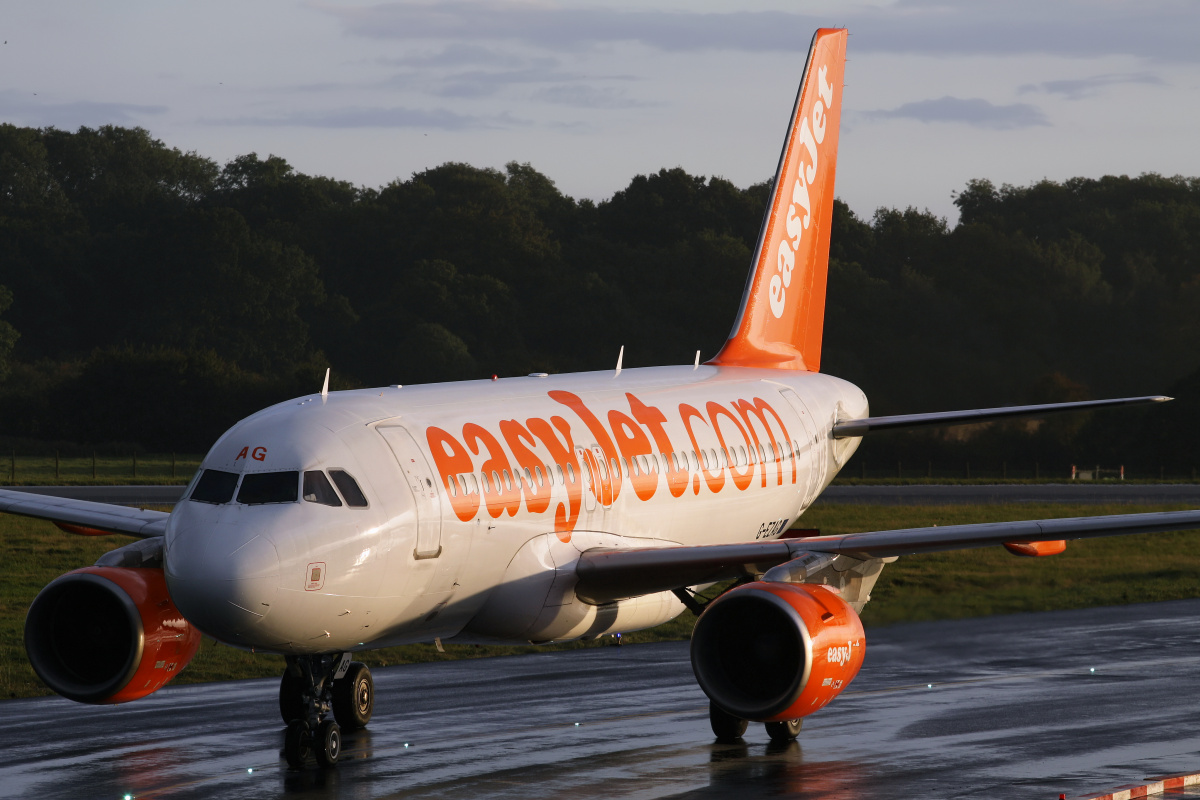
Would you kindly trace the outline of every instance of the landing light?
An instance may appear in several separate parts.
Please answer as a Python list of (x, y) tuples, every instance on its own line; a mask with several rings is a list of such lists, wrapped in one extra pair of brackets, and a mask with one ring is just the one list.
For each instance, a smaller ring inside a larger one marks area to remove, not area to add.
[(1089, 669), (1090, 673), (1094, 673), (1095, 672), (1095, 668), (1094, 667)]
[(927, 684), (927, 688), (932, 689), (932, 684)]

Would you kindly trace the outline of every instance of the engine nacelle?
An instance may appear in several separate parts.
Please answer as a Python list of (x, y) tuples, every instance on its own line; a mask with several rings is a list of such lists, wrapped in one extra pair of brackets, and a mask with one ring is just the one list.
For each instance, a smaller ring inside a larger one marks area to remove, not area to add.
[(113, 704), (138, 699), (156, 691), (178, 674), (199, 649), (201, 634), (178, 612), (168, 593), (162, 569), (155, 568), (88, 567), (69, 572), (47, 585), (32, 602), (25, 623), (25, 645), (30, 664), (41, 679), (58, 694), (80, 703)]
[(821, 585), (759, 581), (735, 588), (711, 603), (697, 622), (691, 640), (691, 661), (699, 685), (715, 704), (739, 718), (763, 722), (795, 719), (815, 712), (836, 697), (857, 674), (865, 654), (865, 636), (859, 616), (838, 595)]

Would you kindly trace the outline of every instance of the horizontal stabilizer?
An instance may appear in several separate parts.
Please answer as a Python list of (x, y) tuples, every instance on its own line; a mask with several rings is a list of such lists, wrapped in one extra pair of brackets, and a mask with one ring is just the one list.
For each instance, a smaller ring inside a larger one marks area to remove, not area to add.
[(843, 554), (861, 558), (882, 558), (919, 553), (1002, 545), (1011, 542), (1043, 542), (1200, 528), (1200, 510), (1179, 511), (931, 527), (719, 545), (618, 550), (595, 549), (584, 552), (578, 561), (576, 595), (585, 602), (597, 604), (700, 584), (758, 574), (808, 552)]
[(1037, 417), (1062, 412), (1166, 402), (1174, 399), (1166, 396), (1146, 396), (1138, 397), (979, 409), (874, 417), (842, 421), (833, 424), (832, 438), (860, 437), (869, 431), (892, 430), (922, 426), (971, 424), (1016, 417)]
[(144, 538), (164, 535), (169, 513), (89, 501), (49, 496), (20, 491), (0, 490), (0, 512), (49, 520), (101, 532), (119, 533)]

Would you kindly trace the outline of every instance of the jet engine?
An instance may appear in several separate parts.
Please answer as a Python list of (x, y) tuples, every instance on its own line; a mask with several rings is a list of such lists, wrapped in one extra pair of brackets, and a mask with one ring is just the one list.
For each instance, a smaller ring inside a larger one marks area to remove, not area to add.
[(823, 707), (841, 692), (859, 672), (865, 652), (864, 630), (857, 614), (838, 594), (821, 585), (760, 581), (741, 586), (712, 601), (696, 623), (691, 642), (691, 661), (699, 685), (716, 705), (738, 718), (762, 722), (798, 719)]
[(198, 651), (202, 635), (178, 612), (168, 593), (162, 568), (87, 567), (65, 574), (44, 587), (30, 606), (25, 625), (25, 645), (30, 664), (41, 679), (58, 694), (81, 703), (112, 704), (131, 701), (153, 693), (175, 677)]

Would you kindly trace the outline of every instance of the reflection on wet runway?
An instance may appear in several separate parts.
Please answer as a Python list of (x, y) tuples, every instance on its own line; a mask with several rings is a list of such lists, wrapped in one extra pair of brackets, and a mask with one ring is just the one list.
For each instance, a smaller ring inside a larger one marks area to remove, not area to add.
[(145, 700), (118, 707), (84, 707), (56, 698), (7, 701), (8, 723), (0, 733), (0, 784), (6, 794), (52, 798), (295, 798), (490, 797), (746, 798), (780, 796), (866, 800), (901, 796), (1014, 798), (1072, 796), (1157, 775), (1200, 770), (1200, 734), (1193, 734), (1194, 705), (1200, 689), (1200, 600), (1169, 603), (899, 626), (869, 631), (866, 662), (858, 680), (830, 707), (807, 719), (799, 741), (783, 747), (771, 744), (761, 726), (752, 726), (741, 744), (715, 744), (707, 726), (706, 700), (692, 679), (686, 643), (612, 647), (507, 658), (416, 665), (376, 670), (377, 710), (369, 730), (346, 736), (344, 759), (336, 770), (286, 771), (274, 680), (169, 688)]

